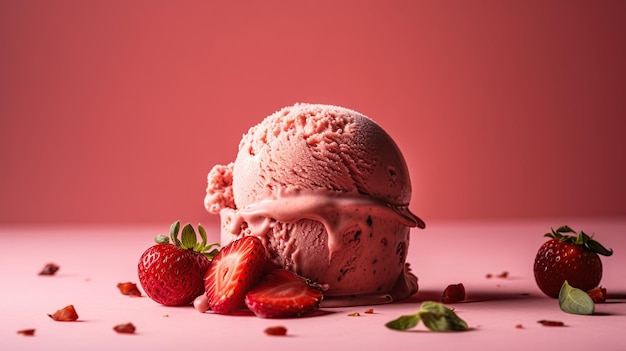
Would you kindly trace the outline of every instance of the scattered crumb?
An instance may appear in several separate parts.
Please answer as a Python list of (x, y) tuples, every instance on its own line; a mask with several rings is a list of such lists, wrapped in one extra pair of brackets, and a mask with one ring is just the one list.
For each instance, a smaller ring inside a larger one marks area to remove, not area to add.
[(271, 336), (285, 336), (287, 333), (287, 328), (283, 326), (271, 326), (273, 327), (269, 327), (264, 330), (264, 333)]
[[(495, 276), (496, 278), (504, 279), (509, 277), (509, 273), (508, 271), (504, 271)], [(493, 273), (487, 273), (486, 276), (487, 279), (490, 279), (494, 277)]]
[(35, 329), (25, 329), (23, 330), (18, 330), (17, 333), (26, 336), (34, 336), (35, 332)]
[(60, 266), (54, 263), (47, 263), (39, 273), (39, 275), (54, 275), (60, 268)]
[(374, 313), (374, 309), (372, 308), (370, 308), (366, 310), (363, 312), (367, 314), (372, 314)]
[(606, 302), (606, 300), (607, 290), (601, 286), (599, 286), (587, 292), (587, 293), (592, 299), (595, 303), (602, 303)]
[(460, 302), (465, 299), (465, 289), (462, 283), (457, 284), (452, 284), (446, 287), (442, 295), (442, 303), (451, 303)]
[(352, 312), (354, 313), (349, 313), (348, 316), (360, 316), (360, 313), (358, 312)]
[(165, 314), (161, 317), (166, 317), (166, 318), (171, 316), (168, 315), (170, 314)]
[(559, 327), (560, 326), (564, 326), (564, 323), (560, 321), (546, 320), (541, 320), (537, 322), (541, 324), (544, 326), (551, 326), (549, 327), (555, 326)]
[(517, 329), (524, 329), (523, 325), (521, 324), (516, 324), (515, 327)]
[(504, 271), (495, 277), (503, 279), (505, 278), (508, 278), (509, 274), (509, 272), (505, 271)]
[(126, 295), (136, 297), (140, 297), (141, 293), (138, 289), (136, 284), (131, 282), (126, 282), (122, 283), (118, 283), (117, 286), (120, 291), (123, 295)]
[(113, 330), (117, 332), (117, 333), (128, 334), (134, 334), (136, 329), (134, 325), (131, 323), (125, 323), (123, 324), (119, 324), (113, 327)]
[(68, 305), (62, 309), (58, 310), (53, 314), (48, 314), (49, 317), (56, 321), (74, 321), (78, 320), (78, 316), (75, 309), (73, 305)]

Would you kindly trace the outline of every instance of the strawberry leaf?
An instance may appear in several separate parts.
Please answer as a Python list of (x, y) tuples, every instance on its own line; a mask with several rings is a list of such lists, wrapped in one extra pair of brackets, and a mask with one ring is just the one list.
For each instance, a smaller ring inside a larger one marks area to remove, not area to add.
[(207, 234), (205, 230), (201, 224), (198, 224), (198, 231), (201, 237), (202, 241), (201, 243), (203, 247), (207, 245)]
[(566, 280), (563, 284), (559, 293), (559, 307), (565, 312), (573, 314), (588, 315), (593, 314), (595, 308), (595, 304), (589, 295), (583, 290), (570, 286)]
[(196, 234), (191, 224), (188, 224), (184, 226), (182, 231), (181, 238), (182, 243), (181, 247), (185, 249), (194, 249), (196, 245), (197, 241)]
[(180, 227), (180, 221), (177, 221), (173, 223), (170, 228), (170, 236), (172, 240), (174, 245), (179, 246), (181, 246), (181, 243), (179, 239), (178, 240), (178, 235)]
[(601, 255), (607, 256), (611, 256), (614, 252), (610, 249), (607, 249), (602, 245), (598, 242), (592, 239), (591, 239), (587, 241), (587, 246), (591, 251)]

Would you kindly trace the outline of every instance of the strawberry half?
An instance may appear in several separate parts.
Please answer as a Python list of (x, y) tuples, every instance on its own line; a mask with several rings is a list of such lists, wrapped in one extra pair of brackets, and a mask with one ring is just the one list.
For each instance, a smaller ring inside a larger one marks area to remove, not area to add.
[(614, 252), (605, 248), (598, 242), (581, 230), (576, 236), (562, 234), (567, 233), (577, 233), (568, 226), (562, 226), (556, 230), (552, 230), (544, 236), (551, 238), (541, 246), (535, 258), (533, 270), (536, 282), (541, 291), (551, 297), (557, 298), (563, 283), (567, 280), (570, 285), (585, 291), (589, 291), (599, 285), (602, 275), (602, 264), (599, 255), (610, 256)]
[(315, 284), (291, 271), (283, 269), (275, 269), (267, 274), (267, 276), (251, 290), (245, 295), (245, 302), (249, 309), (255, 313), (258, 317), (267, 318), (296, 317), (317, 310), (323, 297), (321, 290)]
[(209, 306), (214, 312), (222, 314), (229, 314), (244, 304), (245, 294), (259, 281), (265, 262), (265, 249), (260, 239), (254, 236), (244, 236), (222, 248), (213, 259), (204, 277), (204, 284)]

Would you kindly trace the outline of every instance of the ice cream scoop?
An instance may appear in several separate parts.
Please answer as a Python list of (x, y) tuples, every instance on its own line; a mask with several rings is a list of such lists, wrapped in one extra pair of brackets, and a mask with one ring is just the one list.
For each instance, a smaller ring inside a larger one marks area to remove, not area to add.
[(222, 245), (244, 235), (256, 235), (263, 241), (272, 262), (281, 267), (292, 270), (325, 287), (325, 300), (339, 304), (367, 304), (404, 299), (417, 291), (417, 278), (409, 272), (406, 257), (411, 227), (425, 228), (424, 222), (410, 211), (411, 183), (405, 160), (392, 138), (373, 120), (353, 110), (336, 106), (313, 104), (297, 104), (279, 110), (248, 130), (241, 140), (236, 160), (228, 165), (215, 165), (209, 173), (205, 207), (211, 213), (220, 215)]

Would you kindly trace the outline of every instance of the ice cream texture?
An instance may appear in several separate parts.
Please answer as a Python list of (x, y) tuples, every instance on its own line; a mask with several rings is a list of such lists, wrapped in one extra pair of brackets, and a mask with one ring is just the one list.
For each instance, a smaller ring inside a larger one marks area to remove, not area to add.
[(314, 104), (296, 104), (277, 111), (252, 127), (243, 135), (235, 161), (225, 165), (215, 165), (208, 174), (208, 183), (204, 205), (209, 212), (220, 215), (222, 245), (244, 235), (256, 235), (262, 240), (273, 263), (310, 279), (325, 288), (325, 299), (343, 304), (366, 304), (404, 299), (417, 291), (417, 278), (410, 271), (406, 259), (411, 227), (425, 228), (424, 222), (410, 211), (411, 183), (406, 163), (394, 140), (373, 120), (355, 111), (337, 106)]

